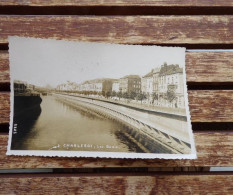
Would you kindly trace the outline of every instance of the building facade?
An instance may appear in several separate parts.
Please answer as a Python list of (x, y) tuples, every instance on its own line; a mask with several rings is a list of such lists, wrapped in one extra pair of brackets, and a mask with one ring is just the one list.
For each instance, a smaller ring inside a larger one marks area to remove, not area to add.
[(79, 88), (79, 91), (83, 91), (98, 92), (102, 92), (100, 93), (104, 92), (107, 93), (105, 92), (110, 92), (112, 91), (112, 87), (113, 83), (115, 80), (116, 79), (96, 79), (92, 80), (86, 81), (84, 83), (80, 84), (78, 88)]
[(173, 107), (179, 107), (183, 108), (185, 107), (184, 102), (184, 96), (183, 77), (183, 69), (179, 67), (179, 65), (169, 65), (165, 64), (161, 66), (161, 69), (159, 73), (158, 86), (159, 103), (167, 107), (169, 105)]
[(162, 68), (158, 67), (160, 68), (155, 68), (153, 71), (153, 93), (154, 93), (158, 94), (159, 90), (159, 77), (160, 69)]
[(61, 84), (56, 87), (57, 90), (62, 91), (74, 91), (78, 89), (78, 85), (76, 83), (67, 81), (67, 83)]
[(120, 90), (120, 80), (117, 80), (113, 82), (112, 87), (112, 91), (119, 92)]
[(153, 91), (154, 91), (153, 88), (154, 88), (153, 85), (153, 70), (147, 74), (146, 75), (142, 77), (141, 82), (141, 89), (142, 93), (143, 93), (148, 96), (152, 95)]
[(136, 93), (140, 93), (141, 91), (141, 77), (137, 75), (128, 75), (120, 79), (120, 81), (119, 90), (123, 93), (127, 92), (128, 93), (134, 92)]

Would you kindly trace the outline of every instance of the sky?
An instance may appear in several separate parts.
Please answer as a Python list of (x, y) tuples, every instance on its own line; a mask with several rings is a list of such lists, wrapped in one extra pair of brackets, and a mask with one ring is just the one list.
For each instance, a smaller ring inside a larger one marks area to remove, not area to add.
[(143, 76), (155, 68), (161, 66), (165, 61), (168, 64), (179, 64), (180, 67), (184, 67), (185, 63), (185, 48), (132, 45), (124, 45), (105, 43), (81, 42), (55, 40), (17, 37), (9, 37), (10, 70), (11, 79), (25, 81), (31, 84), (43, 87), (48, 85), (55, 87), (59, 84), (69, 81), (79, 83), (81, 83), (87, 80), (102, 78), (111, 78), (118, 79), (124, 76), (132, 74)]

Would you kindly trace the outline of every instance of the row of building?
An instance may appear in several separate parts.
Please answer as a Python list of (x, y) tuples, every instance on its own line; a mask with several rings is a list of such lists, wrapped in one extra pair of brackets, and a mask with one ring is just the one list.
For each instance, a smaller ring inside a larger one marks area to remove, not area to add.
[[(142, 93), (146, 95), (148, 103), (151, 103), (163, 106), (184, 107), (183, 69), (177, 65), (167, 65), (165, 62), (161, 67), (153, 69), (147, 74), (141, 77), (138, 75), (128, 75), (123, 77), (119, 79), (110, 79), (112, 78), (97, 79), (86, 81), (80, 84), (77, 84), (72, 82), (68, 82), (64, 84), (57, 86), (57, 90), (72, 90), (77, 91), (108, 92), (113, 92), (111, 91), (126, 93), (124, 92), (130, 93), (134, 92), (135, 94)], [(168, 91), (173, 92), (175, 95), (174, 101), (168, 102), (166, 96)], [(155, 100), (155, 93), (157, 97)]]
[(18, 80), (14, 80), (14, 92), (17, 93), (25, 93), (30, 92), (34, 90), (35, 90), (35, 85), (30, 84), (26, 82)]

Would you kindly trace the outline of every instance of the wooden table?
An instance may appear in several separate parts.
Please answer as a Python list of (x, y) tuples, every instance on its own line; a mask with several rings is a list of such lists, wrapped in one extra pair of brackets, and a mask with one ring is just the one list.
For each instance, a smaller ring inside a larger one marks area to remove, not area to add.
[[(233, 51), (233, 39), (233, 1), (223, 0), (212, 1), (208, 0), (163, 0), (159, 1), (153, 0), (140, 1), (130, 0), (102, 0), (92, 1), (88, 0), (72, 1), (50, 0), (46, 1), (34, 0), (0, 0), (0, 129), (0, 172), (11, 171), (12, 173), (0, 173), (0, 194), (45, 194), (49, 193), (56, 194), (80, 193), (95, 194), (137, 194), (161, 193), (180, 194), (230, 194), (233, 190), (233, 172), (211, 172), (209, 167), (233, 167)], [(192, 123), (195, 136), (198, 158), (194, 160), (137, 160), (115, 159), (65, 158), (27, 157), (5, 156), (8, 137), (9, 107), (9, 72), (8, 35), (13, 35), (59, 39), (132, 44), (140, 44), (178, 46), (187, 46), (186, 61), (189, 99)], [(40, 173), (43, 168), (46, 173)], [(19, 169), (22, 173), (16, 173)]]

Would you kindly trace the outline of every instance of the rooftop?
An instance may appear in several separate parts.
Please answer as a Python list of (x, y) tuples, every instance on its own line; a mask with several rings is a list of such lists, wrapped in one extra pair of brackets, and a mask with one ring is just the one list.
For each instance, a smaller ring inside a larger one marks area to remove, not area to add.
[(143, 78), (152, 77), (154, 72), (153, 73), (153, 69), (152, 71), (143, 76)]
[(166, 62), (163, 66), (162, 64), (160, 71), (159, 76), (169, 75), (179, 73), (183, 73), (183, 68), (180, 68), (178, 64), (174, 65), (175, 64), (167, 65)]
[(86, 81), (81, 84), (94, 83), (101, 83), (105, 81), (115, 81), (118, 79), (105, 78), (101, 78), (99, 79), (95, 79)]
[(140, 79), (140, 76), (138, 75), (127, 75), (121, 78), (131, 78)]

